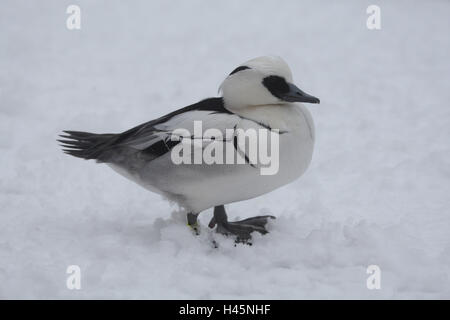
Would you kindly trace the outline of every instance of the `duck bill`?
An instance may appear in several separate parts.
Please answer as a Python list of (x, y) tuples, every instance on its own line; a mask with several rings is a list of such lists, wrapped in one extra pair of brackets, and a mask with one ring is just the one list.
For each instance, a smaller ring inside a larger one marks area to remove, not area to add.
[(289, 83), (289, 91), (281, 95), (281, 98), (286, 101), (291, 102), (297, 102), (312, 103), (319, 104), (320, 100), (318, 98), (308, 94), (304, 92), (296, 86), (293, 84)]

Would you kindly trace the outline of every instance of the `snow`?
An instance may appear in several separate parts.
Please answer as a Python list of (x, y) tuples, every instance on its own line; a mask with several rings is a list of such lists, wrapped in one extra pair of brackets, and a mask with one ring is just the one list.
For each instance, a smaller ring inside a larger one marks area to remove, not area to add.
[[(67, 1), (6, 1), (0, 3), (0, 298), (78, 298), (269, 299), (354, 298), (363, 299), (450, 298), (450, 124), (449, 1), (375, 1), (381, 7), (381, 30), (371, 31), (366, 28), (366, 8), (372, 1), (280, 1), (190, 1), (186, 2), (140, 1), (75, 1), (81, 8), (81, 31), (66, 30)], [(316, 123), (316, 146), (312, 164), (302, 179), (264, 196), (227, 206), (230, 216), (243, 218), (258, 214), (273, 214), (279, 218), (270, 224), (271, 234), (254, 237), (253, 246), (234, 245), (232, 240), (209, 232), (207, 227), (212, 211), (201, 214), (202, 234), (196, 238), (186, 226), (183, 214), (164, 200), (118, 175), (108, 167), (63, 155), (55, 140), (62, 129), (116, 133), (216, 93), (220, 83), (239, 63), (263, 54), (279, 54), (290, 64), (297, 86), (321, 99), (321, 105), (308, 105)], [(373, 263), (381, 268), (381, 290), (366, 289), (366, 268)], [(69, 290), (66, 286), (68, 265), (80, 265), (82, 290)], [(210, 245), (213, 236), (220, 245), (216, 250)]]

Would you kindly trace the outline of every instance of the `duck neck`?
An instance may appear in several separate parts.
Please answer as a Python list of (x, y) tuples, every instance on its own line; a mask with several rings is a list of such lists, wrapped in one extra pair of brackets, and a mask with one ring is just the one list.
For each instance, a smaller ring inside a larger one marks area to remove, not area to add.
[(248, 106), (240, 107), (238, 108), (230, 106), (226, 106), (226, 108), (240, 116), (244, 118), (249, 119), (262, 124), (269, 127), (273, 129), (278, 129), (283, 131), (287, 131), (291, 128), (294, 115), (298, 113), (297, 108), (295, 104), (289, 103), (291, 104), (272, 104), (268, 105)]

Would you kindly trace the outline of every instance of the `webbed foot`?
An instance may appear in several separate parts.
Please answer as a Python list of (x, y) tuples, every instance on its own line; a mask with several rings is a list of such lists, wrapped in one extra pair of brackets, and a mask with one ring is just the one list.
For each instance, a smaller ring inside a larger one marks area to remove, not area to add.
[(251, 240), (251, 233), (256, 231), (262, 234), (268, 233), (268, 231), (265, 227), (269, 219), (275, 219), (275, 217), (270, 215), (252, 217), (239, 221), (229, 222), (223, 205), (214, 207), (214, 215), (210, 222), (208, 226), (213, 229), (217, 224), (216, 232), (226, 235), (232, 235), (236, 236), (235, 243), (243, 243), (252, 244), (248, 241)]

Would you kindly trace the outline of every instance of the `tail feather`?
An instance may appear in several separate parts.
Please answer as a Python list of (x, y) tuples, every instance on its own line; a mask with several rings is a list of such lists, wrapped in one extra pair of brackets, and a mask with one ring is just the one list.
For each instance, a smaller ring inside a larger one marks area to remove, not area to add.
[(99, 161), (101, 156), (105, 151), (108, 147), (111, 140), (116, 134), (97, 134), (85, 132), (75, 131), (63, 131), (65, 134), (59, 136), (63, 139), (59, 139), (56, 141), (60, 142), (64, 153), (80, 158), (88, 160), (89, 159), (95, 159)]

